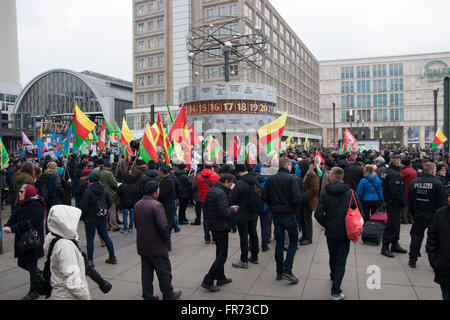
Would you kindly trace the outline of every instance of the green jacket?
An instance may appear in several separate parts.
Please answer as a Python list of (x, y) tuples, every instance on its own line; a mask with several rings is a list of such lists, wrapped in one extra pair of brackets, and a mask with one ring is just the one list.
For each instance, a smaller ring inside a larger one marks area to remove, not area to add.
[(117, 201), (116, 200), (116, 191), (118, 187), (118, 184), (111, 169), (111, 168), (102, 167), (104, 168), (99, 172), (101, 179), (102, 182), (105, 186), (106, 190), (109, 194), (113, 202)]
[(143, 166), (135, 167), (133, 171), (133, 172), (135, 184), (138, 189), (139, 191), (140, 189), (140, 185), (142, 177), (145, 174), (146, 170), (146, 165), (141, 165)]
[(25, 184), (29, 184), (34, 186), (34, 181), (33, 177), (29, 174), (24, 172), (21, 172), (17, 173), (14, 179), (13, 191), (16, 192), (18, 192), (21, 187)]

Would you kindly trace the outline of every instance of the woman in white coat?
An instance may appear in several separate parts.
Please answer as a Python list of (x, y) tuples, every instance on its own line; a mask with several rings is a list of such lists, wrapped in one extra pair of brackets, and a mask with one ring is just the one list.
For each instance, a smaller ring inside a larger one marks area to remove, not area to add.
[(81, 216), (81, 210), (77, 208), (64, 205), (55, 205), (50, 210), (48, 217), (48, 228), (49, 232), (46, 237), (44, 247), (46, 257), (48, 255), (49, 245), (56, 236), (63, 237), (55, 243), (50, 260), (51, 279), (50, 283), (53, 289), (50, 298), (52, 300), (90, 300), (91, 298), (85, 274), (85, 264), (84, 259), (80, 251), (72, 240), (78, 241), (77, 227)]

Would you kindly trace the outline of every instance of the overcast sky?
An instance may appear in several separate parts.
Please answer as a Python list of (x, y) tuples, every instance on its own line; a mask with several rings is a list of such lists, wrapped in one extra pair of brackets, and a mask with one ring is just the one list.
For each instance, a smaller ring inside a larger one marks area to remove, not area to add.
[[(388, 55), (450, 51), (450, 26), (447, 18), (450, 11), (450, 1), (446, 0), (313, 0), (270, 0), (272, 4), (315, 56), (319, 60), (366, 57)], [(17, 0), (17, 8), (21, 82), (24, 85), (41, 72), (56, 68), (65, 68), (77, 71), (91, 70), (127, 80), (132, 80), (132, 0)]]

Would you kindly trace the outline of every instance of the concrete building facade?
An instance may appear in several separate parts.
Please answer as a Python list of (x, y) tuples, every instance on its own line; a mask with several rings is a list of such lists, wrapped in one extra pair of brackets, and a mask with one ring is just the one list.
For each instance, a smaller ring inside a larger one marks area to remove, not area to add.
[(442, 131), (443, 121), (443, 78), (450, 75), (450, 52), (355, 59), (324, 61), (320, 62), (320, 88), (321, 96), (320, 107), (321, 123), (324, 127), (324, 146), (333, 146), (333, 111), (332, 104), (335, 103), (335, 131), (336, 140), (342, 139), (346, 127), (350, 130), (357, 139), (381, 139), (382, 144), (387, 145), (424, 147), (431, 144), (435, 134), (434, 125), (434, 90), (438, 89), (437, 100), (437, 120), (438, 126)]

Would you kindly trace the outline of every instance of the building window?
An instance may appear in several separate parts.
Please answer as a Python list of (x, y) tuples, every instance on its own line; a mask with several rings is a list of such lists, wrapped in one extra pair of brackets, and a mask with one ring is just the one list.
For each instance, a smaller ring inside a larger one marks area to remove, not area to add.
[(270, 37), (271, 31), (271, 30), (268, 24), (265, 24), (265, 32), (268, 37)]
[(142, 3), (141, 5), (138, 5), (138, 15), (144, 15), (145, 11), (145, 7)]
[(387, 80), (385, 79), (380, 79), (376, 80), (373, 80), (373, 91), (376, 92), (386, 92), (387, 90)]
[(377, 94), (373, 96), (373, 101), (374, 107), (381, 106), (387, 106), (387, 95), (385, 94)]
[(403, 106), (404, 104), (404, 97), (403, 93), (398, 94), (398, 93), (394, 94), (390, 94), (390, 106)]
[(139, 40), (138, 43), (138, 51), (143, 51), (145, 48), (145, 44), (143, 40)]
[(342, 96), (341, 99), (341, 103), (343, 108), (353, 108), (354, 106), (354, 96), (346, 95), (348, 96)]
[(144, 85), (144, 77), (138, 77), (138, 85), (139, 87), (143, 87)]
[(157, 77), (157, 84), (159, 85), (163, 85), (164, 83), (164, 74), (158, 74)]
[(222, 27), (219, 27), (218, 31), (218, 35), (221, 36), (225, 36), (226, 34), (226, 32), (225, 27), (221, 26)]
[(374, 110), (374, 121), (377, 122), (384, 122), (388, 121), (388, 116), (387, 109), (376, 109), (378, 110)]
[[(341, 84), (341, 93), (354, 93), (354, 81), (342, 81)], [(359, 85), (359, 82), (358, 83)]]
[(214, 8), (206, 8), (205, 11), (205, 16), (206, 18), (210, 18), (214, 17)]
[(137, 68), (140, 70), (144, 68), (145, 59), (144, 61), (144, 59), (140, 59), (138, 60), (138, 64)]
[(154, 30), (154, 22), (153, 20), (149, 20), (147, 24), (148, 32), (153, 32)]
[(225, 74), (224, 71), (224, 66), (222, 66), (220, 67), (219, 65), (218, 70), (218, 76), (219, 78), (223, 78)]
[(273, 49), (273, 55), (275, 60), (278, 61), (278, 50), (277, 49)]
[(164, 0), (157, 0), (157, 11), (163, 11), (164, 9)]
[(244, 16), (248, 18), (251, 21), (249, 22), (253, 22), (253, 12), (251, 8), (246, 4), (244, 6)]
[(150, 14), (154, 12), (154, 1), (152, 1), (148, 3), (148, 11)]
[(158, 93), (157, 94), (157, 102), (159, 103), (163, 103), (164, 101), (164, 93), (162, 92)]
[(151, 93), (149, 94), (148, 95), (148, 101), (150, 105), (154, 104), (154, 95), (155, 94)]
[(225, 6), (219, 6), (218, 9), (218, 16), (225, 16)]
[(236, 16), (237, 14), (237, 5), (235, 2), (234, 4), (230, 4), (229, 7), (229, 15), (232, 16)]
[(153, 86), (154, 84), (154, 75), (148, 75), (147, 78), (147, 85), (149, 86)]
[(165, 56), (161, 55), (157, 57), (158, 65), (164, 65), (164, 57)]
[(257, 9), (261, 11), (262, 9), (262, 1), (260, 0), (255, 0), (255, 5)]
[(373, 65), (373, 77), (386, 77), (386, 64), (379, 64), (377, 65)]
[(255, 27), (261, 30), (262, 26), (262, 22), (261, 18), (257, 15), (255, 15)]
[(164, 25), (164, 20), (163, 18), (159, 18), (158, 20), (157, 18), (157, 29), (159, 30), (163, 29)]
[(144, 23), (138, 23), (137, 28), (137, 32), (140, 33), (144, 32), (145, 30), (145, 28)]
[(139, 95), (138, 98), (138, 103), (139, 105), (143, 105), (145, 103), (144, 99), (145, 101), (145, 96), (143, 95)]
[(165, 39), (164, 36), (160, 36), (159, 38), (158, 36), (158, 45), (159, 47), (163, 47), (165, 43)]
[(231, 24), (230, 27), (230, 35), (236, 35), (238, 32), (238, 24)]
[(281, 23), (280, 25), (280, 32), (283, 37), (284, 35), (284, 27)]
[(154, 39), (152, 38), (153, 39), (148, 39), (147, 43), (147, 47), (149, 51), (150, 50), (154, 47)]
[(399, 63), (389, 64), (389, 75), (392, 76), (403, 76), (403, 64)]
[(238, 74), (238, 65), (231, 65), (230, 68), (230, 74), (233, 76), (237, 76)]
[(268, 7), (266, 5), (265, 10), (265, 14), (264, 12), (266, 20), (270, 20), (270, 11)]
[(211, 67), (210, 68), (206, 68), (206, 78), (209, 79), (214, 79), (215, 77), (215, 68)]
[(278, 36), (276, 32), (274, 30), (273, 35), (272, 39), (273, 37), (273, 43), (274, 41), (275, 45), (278, 45)]
[(154, 57), (148, 57), (147, 60), (148, 67), (153, 67), (154, 63)]

